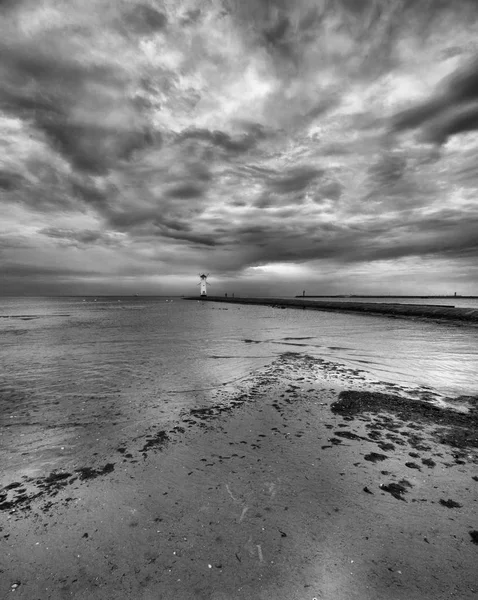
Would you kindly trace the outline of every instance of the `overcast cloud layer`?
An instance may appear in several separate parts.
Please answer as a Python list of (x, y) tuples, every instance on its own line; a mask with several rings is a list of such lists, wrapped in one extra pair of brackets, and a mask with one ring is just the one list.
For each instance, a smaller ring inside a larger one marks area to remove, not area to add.
[(447, 293), (478, 294), (478, 4), (473, 0), (105, 0), (0, 0), (0, 294), (194, 293), (198, 271), (210, 272), (215, 293), (234, 291), (252, 294), (339, 293)]

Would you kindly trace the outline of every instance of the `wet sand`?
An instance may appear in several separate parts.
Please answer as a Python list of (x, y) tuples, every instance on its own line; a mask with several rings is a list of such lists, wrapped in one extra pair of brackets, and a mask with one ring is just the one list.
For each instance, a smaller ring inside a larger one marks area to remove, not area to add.
[(23, 477), (0, 489), (0, 597), (29, 599), (201, 599), (348, 600), (474, 598), (478, 595), (478, 479), (477, 398), (449, 399), (448, 408), (437, 408), (432, 389), (411, 390), (379, 381), (373, 385), (357, 370), (350, 370), (319, 359), (288, 353), (244, 382), (238, 393), (218, 395), (214, 405), (185, 410), (179, 422), (167, 430), (152, 423), (146, 435), (124, 441), (111, 456), (78, 458), (78, 467), (37, 478)]

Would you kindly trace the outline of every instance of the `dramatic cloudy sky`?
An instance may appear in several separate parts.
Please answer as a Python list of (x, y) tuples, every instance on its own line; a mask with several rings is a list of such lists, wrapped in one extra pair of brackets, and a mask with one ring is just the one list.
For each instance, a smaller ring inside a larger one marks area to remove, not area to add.
[(238, 291), (253, 294), (338, 293), (478, 293), (478, 2), (472, 0), (44, 0), (0, 0), (0, 294), (194, 293), (198, 271), (210, 272), (215, 293)]

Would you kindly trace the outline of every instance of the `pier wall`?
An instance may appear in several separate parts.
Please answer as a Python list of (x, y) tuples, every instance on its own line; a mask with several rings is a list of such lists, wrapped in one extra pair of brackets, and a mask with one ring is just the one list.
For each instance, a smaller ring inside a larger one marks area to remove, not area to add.
[(204, 302), (215, 302), (272, 306), (279, 308), (299, 308), (313, 310), (341, 312), (363, 313), (373, 315), (397, 317), (408, 317), (427, 318), (435, 320), (467, 322), (468, 323), (478, 323), (478, 309), (449, 306), (404, 304), (327, 301), (310, 300), (299, 298), (236, 298), (217, 296), (211, 296), (203, 297), (195, 296), (184, 298), (188, 300), (196, 300)]

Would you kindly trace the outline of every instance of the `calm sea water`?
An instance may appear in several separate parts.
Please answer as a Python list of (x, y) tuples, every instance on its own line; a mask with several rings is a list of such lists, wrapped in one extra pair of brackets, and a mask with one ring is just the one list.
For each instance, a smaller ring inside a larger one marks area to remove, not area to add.
[(60, 459), (73, 458), (85, 448), (101, 452), (103, 442), (113, 433), (107, 427), (113, 427), (116, 442), (139, 435), (149, 423), (173, 418), (183, 408), (210, 402), (213, 392), (266, 364), (285, 351), (305, 352), (351, 367), (363, 369), (373, 378), (413, 386), (429, 386), (445, 395), (478, 394), (478, 328), (441, 325), (432, 322), (299, 310), (280, 310), (264, 306), (247, 306), (158, 298), (4, 298), (0, 299), (0, 448), (11, 468), (36, 471), (54, 467)]

